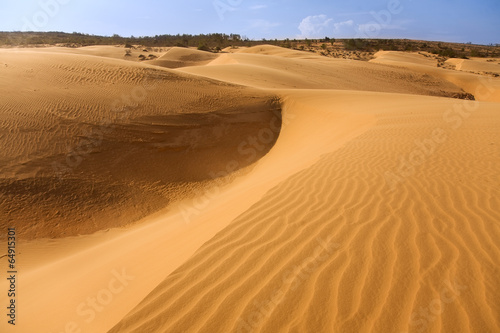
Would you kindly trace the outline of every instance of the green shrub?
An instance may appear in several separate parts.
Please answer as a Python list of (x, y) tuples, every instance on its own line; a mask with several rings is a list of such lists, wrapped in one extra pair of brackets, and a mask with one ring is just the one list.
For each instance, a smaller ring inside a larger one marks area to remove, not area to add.
[(205, 44), (204, 43), (200, 43), (197, 49), (203, 51), (209, 52), (211, 51), (209, 47)]

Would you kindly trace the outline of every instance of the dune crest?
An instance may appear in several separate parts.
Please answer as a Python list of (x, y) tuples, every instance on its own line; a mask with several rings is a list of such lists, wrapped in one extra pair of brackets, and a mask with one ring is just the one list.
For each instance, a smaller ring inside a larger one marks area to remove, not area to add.
[(266, 154), (274, 143), (276, 136), (261, 144), (252, 159), (239, 152), (239, 143), (249, 136), (255, 136), (275, 118), (277, 135), (280, 127), (280, 107), (274, 95), (156, 67), (119, 60), (83, 55), (49, 53), (24, 51), (2, 51), (0, 58), (6, 64), (4, 80), (0, 80), (0, 86), (5, 95), (0, 103), (2, 131), (0, 206), (7, 216), (0, 222), (2, 226), (14, 225), (22, 238), (61, 237), (92, 233), (99, 230), (127, 225), (165, 207), (168, 203), (191, 195), (206, 182), (214, 181), (215, 175), (231, 161), (233, 171), (247, 167)]
[[(498, 282), (494, 258), (500, 249), (495, 241), (500, 231), (497, 222), (500, 216), (495, 209), (496, 186), (480, 186), (473, 177), (463, 178), (462, 174), (483, 174), (481, 178), (493, 181), (498, 158), (490, 164), (492, 149), (479, 151), (474, 149), (475, 144), (484, 145), (498, 136), (493, 129), (488, 130), (471, 145), (467, 134), (480, 124), (499, 121), (493, 105), (481, 104), (475, 112), (475, 117), (458, 129), (446, 128), (441, 115), (455, 105), (452, 100), (393, 95), (344, 92), (305, 92), (294, 95), (302, 102), (316, 102), (333, 110), (349, 106), (349, 112), (375, 116), (376, 125), (371, 125), (361, 134), (340, 147), (330, 144), (316, 162), (282, 181), (196, 252), (193, 257), (171, 274), (110, 332), (172, 331), (213, 332), (266, 332), (289, 331), (312, 332), (380, 332), (433, 330), (446, 332), (463, 330), (472, 322), (480, 320), (486, 332), (499, 329), (497, 291), (490, 287)], [(414, 166), (414, 172), (393, 185), (384, 173), (398, 171), (400, 155), (417, 140), (430, 137), (434, 126), (444, 126), (439, 141), (427, 147), (437, 152), (430, 153), (425, 167)], [(441, 304), (442, 313), (438, 321), (429, 320), (418, 310), (431, 308)], [(275, 148), (279, 148), (287, 134), (286, 127)], [(352, 119), (346, 119), (345, 124), (352, 124)], [(390, 309), (398, 309), (397, 317)], [(443, 291), (448, 298), (441, 300)], [(481, 276), (481, 282), (472, 277)]]
[[(431, 61), (427, 61), (424, 56), (415, 54), (409, 54), (390, 51), (383, 51), (377, 53), (371, 63), (376, 63), (399, 67), (407, 68), (420, 73), (431, 75), (436, 78), (440, 78), (454, 84), (462, 89), (467, 93), (472, 95), (476, 100), (483, 101), (500, 102), (500, 81), (498, 78), (471, 73), (467, 73), (457, 70), (444, 69), (435, 67), (436, 63)], [(446, 63), (457, 64), (463, 63), (461, 60), (455, 60), (451, 59)], [(475, 61), (473, 66), (478, 66)]]
[[(436, 66), (429, 58), (417, 53), (380, 52), (369, 62), (331, 59), (303, 52), (263, 45), (215, 55), (191, 49), (173, 48), (153, 61), (139, 63), (122, 60), (110, 48), (88, 50), (1, 50), (0, 56), (6, 75), (0, 78), (0, 86), (7, 94), (0, 104), (2, 180), (0, 209), (42, 222), (18, 224), (19, 230), (36, 239), (19, 244), (23, 291), (19, 298), (25, 318), (16, 328), (23, 332), (208, 332), (495, 332), (500, 330), (499, 224), (500, 115), (498, 111), (500, 78)], [(54, 160), (64, 165), (69, 150), (84, 134), (111, 123), (113, 129), (104, 133), (95, 147), (57, 183), (49, 180)], [(100, 221), (83, 216), (76, 227), (58, 220), (63, 212), (102, 213)], [(126, 96), (141, 86), (148, 92), (139, 102), (127, 103)], [(44, 207), (62, 207), (60, 214), (28, 215)], [(59, 239), (39, 239), (50, 235), (75, 235)], [(134, 225), (123, 227), (130, 218), (143, 218)], [(62, 193), (61, 201), (49, 201)], [(130, 110), (126, 118), (118, 111)]]
[(163, 55), (157, 59), (147, 61), (147, 63), (158, 66), (169, 68), (175, 68), (204, 65), (209, 63), (218, 57), (218, 55), (209, 52), (177, 47), (174, 47), (169, 50)]

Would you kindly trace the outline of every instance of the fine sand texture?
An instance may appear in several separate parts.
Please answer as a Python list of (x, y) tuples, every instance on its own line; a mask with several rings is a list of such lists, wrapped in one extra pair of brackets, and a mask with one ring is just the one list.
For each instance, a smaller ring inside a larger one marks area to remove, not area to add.
[(0, 88), (4, 94), (0, 102), (1, 146), (0, 208), (7, 214), (0, 223), (15, 226), (23, 238), (61, 237), (89, 233), (130, 223), (164, 207), (172, 200), (193, 193), (198, 184), (208, 181), (229, 162), (234, 162), (234, 169), (244, 168), (265, 154), (276, 140), (265, 143), (251, 161), (238, 152), (238, 144), (275, 118), (279, 133), (280, 111), (274, 95), (253, 89), (215, 81), (144, 64), (93, 56), (42, 52), (17, 51), (3, 51), (0, 57), (4, 74), (0, 80)]
[[(124, 48), (104, 46), (78, 49), (53, 48), (0, 50), (0, 87), (4, 97), (0, 101), (0, 222), (3, 230), (14, 225), (18, 231), (19, 315), (15, 329), (0, 321), (0, 332), (86, 333), (157, 332), (312, 332), (500, 332), (500, 177), (500, 79), (480, 69), (493, 63), (451, 61), (444, 69), (427, 56), (415, 53), (380, 52), (369, 62), (334, 59), (272, 46), (260, 46), (216, 54), (190, 49), (170, 48), (158, 52), (156, 60), (137, 61), (120, 56)], [(7, 280), (1, 280), (0, 290), (8, 290)], [(7, 257), (1, 257), (0, 264), (6, 268)]]

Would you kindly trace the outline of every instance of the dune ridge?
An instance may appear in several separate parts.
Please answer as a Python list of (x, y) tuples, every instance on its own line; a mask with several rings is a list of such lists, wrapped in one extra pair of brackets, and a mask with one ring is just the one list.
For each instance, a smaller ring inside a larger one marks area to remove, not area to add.
[[(375, 54), (375, 59), (369, 61), (372, 63), (376, 63), (399, 67), (407, 68), (421, 73), (425, 73), (437, 78), (441, 78), (456, 85), (461, 88), (466, 92), (473, 95), (476, 100), (496, 102), (500, 102), (500, 80), (490, 76), (479, 75), (472, 73), (468, 73), (457, 70), (444, 69), (435, 67), (435, 62), (427, 59), (423, 55), (415, 54), (402, 54), (397, 52), (387, 51), (381, 51)], [(462, 60), (450, 59), (446, 63), (460, 63)], [(476, 66), (482, 66), (480, 62), (476, 61), (469, 61)]]
[[(194, 164), (192, 182), (210, 171), (223, 176), (235, 160), (244, 169), (227, 181), (197, 186), (195, 197), (186, 197), (131, 227), (101, 231), (91, 235), (52, 240), (38, 239), (20, 245), (23, 255), (23, 312), (33, 320), (20, 322), (20, 331), (62, 332), (73, 324), (83, 332), (494, 332), (500, 330), (498, 243), (500, 232), (498, 154), (500, 115), (498, 111), (498, 78), (436, 67), (422, 55), (388, 52), (367, 63), (324, 58), (302, 52), (261, 45), (205, 58), (196, 50), (170, 50), (164, 57), (176, 63), (177, 69), (114, 59), (102, 49), (103, 57), (34, 51), (52, 65), (55, 98), (66, 83), (83, 92), (98, 83), (114, 82), (119, 92), (152, 76), (160, 79), (160, 90), (140, 108), (136, 123), (116, 123), (124, 138), (164, 143), (163, 125), (175, 129), (172, 139), (182, 136), (183, 130), (225, 123), (229, 132), (212, 132), (202, 144), (221, 148), (217, 138), (226, 138), (232, 150), (217, 150), (203, 161), (202, 148), (195, 149), (182, 168)], [(89, 309), (87, 297), (97, 297), (121, 271), (131, 277), (126, 286), (88, 320), (77, 309)], [(152, 187), (168, 159), (147, 160), (151, 150), (138, 150), (130, 161), (143, 170), (126, 177), (147, 177)], [(72, 97), (81, 99), (90, 121), (97, 121), (106, 111), (100, 108), (114, 87), (85, 99), (75, 92)], [(29, 117), (15, 114), (16, 94), (1, 107), (3, 120), (11, 129), (34, 126)], [(40, 172), (26, 153), (15, 155), (13, 149), (2, 158), (11, 158), (11, 177), (23, 171)], [(185, 146), (175, 140), (162, 148), (173, 149), (172, 165), (180, 162)], [(23, 64), (22, 53), (3, 53), (0, 61)], [(240, 145), (246, 147), (254, 141), (253, 159), (237, 150)], [(133, 140), (121, 140), (105, 152), (127, 148)], [(166, 122), (162, 105), (177, 106)], [(23, 67), (24, 78), (36, 85), (29, 68)], [(59, 132), (63, 141), (75, 134), (68, 130)], [(78, 112), (72, 111), (65, 118), (72, 120)], [(191, 190), (182, 183), (178, 192)], [(271, 130), (278, 120), (280, 132)], [(40, 146), (27, 146), (37, 153)], [(165, 98), (164, 91), (176, 92)], [(115, 167), (112, 173), (126, 172)], [(144, 202), (134, 198), (137, 207)], [(47, 71), (42, 62), (39, 71)], [(265, 132), (269, 140), (261, 141)]]
[[(451, 104), (448, 100), (418, 99), (424, 110), (416, 114), (408, 96), (392, 98), (397, 102), (374, 104), (378, 110), (378, 124), (333, 153), (326, 154), (314, 165), (290, 177), (268, 192), (264, 197), (236, 219), (165, 280), (111, 332), (180, 331), (188, 328), (194, 332), (279, 332), (283, 331), (322, 332), (419, 331), (423, 330), (465, 331), (466, 327), (480, 327), (486, 331), (498, 330), (498, 295), (492, 286), (498, 282), (494, 258), (500, 250), (495, 242), (500, 230), (497, 222), (500, 217), (492, 201), (496, 201), (494, 188), (480, 186), (472, 179), (463, 179), (459, 187), (453, 180), (465, 173), (481, 170), (493, 178), (496, 163), (476, 163), (492, 155), (487, 151), (474, 151), (475, 144), (467, 144), (467, 136), (456, 132), (440, 149), (439, 154), (429, 157), (428, 165), (391, 192), (381, 174), (397, 162), (397, 158), (377, 159), (381, 152), (399, 151), (394, 146), (406, 147), (426, 127), (442, 122), (437, 116)], [(436, 299), (448, 283), (457, 288), (453, 302), (444, 304), (439, 321), (430, 321), (417, 313), (420, 307), (425, 308)], [(308, 262), (316, 247), (329, 240), (333, 242), (331, 253), (325, 261), (318, 260), (313, 270), (302, 268), (290, 282), (286, 273)], [(493, 115), (494, 105), (483, 104), (476, 114), (477, 118), (459, 130), (467, 132)], [(455, 154), (474, 154), (473, 163), (464, 164)], [(284, 293), (277, 304), (270, 303), (276, 291)], [(497, 134), (491, 129), (482, 139), (486, 142)], [(479, 274), (483, 279), (474, 279), (472, 274)], [(420, 119), (416, 125), (411, 119)]]
[(279, 128), (280, 112), (275, 96), (251, 89), (175, 72), (155, 66), (101, 57), (26, 50), (18, 51), (4, 50), (0, 59), (6, 63), (5, 74), (0, 81), (5, 97), (1, 100), (2, 150), (0, 154), (2, 178), (0, 182), (1, 193), (0, 206), (7, 215), (1, 220), (1, 225), (13, 224), (22, 238), (60, 237), (91, 233), (111, 227), (127, 225), (163, 208), (170, 202), (193, 194), (196, 189), (213, 180), (211, 174), (220, 170), (230, 161), (234, 161), (236, 170), (246, 167), (268, 151), (274, 142), (266, 142), (253, 161), (248, 161), (238, 151), (238, 143), (276, 118)]
[(204, 65), (209, 63), (218, 57), (218, 55), (208, 52), (177, 47), (173, 47), (160, 57), (158, 59), (152, 60), (147, 61), (147, 63), (158, 66), (170, 68), (176, 68), (194, 66), (199, 66)]

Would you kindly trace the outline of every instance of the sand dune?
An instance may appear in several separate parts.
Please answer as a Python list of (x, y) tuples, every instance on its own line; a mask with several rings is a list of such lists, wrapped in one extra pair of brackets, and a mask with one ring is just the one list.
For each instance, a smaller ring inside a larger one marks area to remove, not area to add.
[[(179, 332), (188, 329), (194, 332), (276, 332), (287, 331), (310, 332), (417, 332), (421, 330), (451, 332), (466, 331), (469, 326), (487, 331), (499, 330), (497, 293), (498, 273), (495, 257), (500, 250), (496, 241), (499, 232), (495, 173), (498, 155), (490, 162), (494, 149), (490, 142), (498, 140), (498, 135), (492, 127), (471, 143), (469, 133), (482, 124), (499, 122), (494, 105), (479, 105), (474, 118), (455, 131), (447, 127), (440, 115), (457, 104), (452, 101), (405, 96), (350, 93), (304, 92), (295, 94), (303, 104), (316, 101), (330, 112), (348, 107), (350, 112), (376, 116), (377, 124), (339, 148), (328, 144), (317, 162), (282, 181), (196, 252), (194, 256), (170, 275), (111, 332), (131, 332), (156, 331)], [(434, 127), (443, 127), (446, 140), (435, 148), (436, 152), (426, 157), (425, 165), (391, 188), (383, 173), (398, 168), (401, 154), (411, 154), (414, 141), (430, 136)], [(444, 304), (440, 320), (426, 322), (418, 309), (428, 307), (447, 286), (448, 280), (457, 290), (453, 302)], [(479, 174), (485, 183), (479, 184), (474, 176)], [(480, 151), (475, 150), (476, 145), (491, 148)]]
[(483, 60), (485, 59), (472, 59), (474, 60), (466, 59), (450, 59), (446, 61), (446, 62), (455, 66), (455, 69), (458, 70), (468, 72), (481, 73), (485, 74), (492, 73), (500, 75), (500, 60), (496, 59), (487, 59), (488, 61)]
[[(302, 52), (288, 50), (272, 46), (263, 46), (249, 49), (244, 49), (236, 53), (223, 55), (206, 66), (183, 68), (183, 72), (196, 74), (228, 82), (260, 88), (270, 88), (285, 89), (289, 88), (308, 89), (330, 89), (393, 92), (426, 95), (456, 97), (465, 92), (462, 89), (444, 79), (399, 68), (390, 68), (376, 64), (349, 60), (327, 58)], [(261, 48), (264, 54), (258, 53)]]
[[(2, 131), (0, 208), (8, 215), (0, 223), (4, 226), (10, 223), (16, 226), (21, 236), (26, 238), (57, 237), (89, 233), (134, 222), (164, 207), (168, 202), (193, 191), (198, 183), (213, 179), (210, 174), (220, 170), (230, 161), (234, 161), (238, 170), (252, 163), (239, 153), (237, 144), (279, 115), (279, 106), (274, 104), (274, 95), (146, 65), (117, 60), (79, 55), (33, 52), (28, 51), (4, 51), (0, 57), (6, 74), (0, 81), (0, 85), (5, 97), (0, 101)], [(255, 155), (255, 160), (267, 152), (274, 142), (269, 142)]]
[(147, 62), (153, 65), (170, 68), (174, 68), (205, 65), (218, 57), (216, 56), (218, 55), (208, 52), (177, 47), (174, 47), (169, 50), (163, 55), (157, 59), (148, 61)]
[[(148, 59), (150, 55), (157, 57), (163, 56), (170, 48), (167, 47), (163, 48), (140, 48), (136, 47), (130, 48), (126, 48), (122, 45), (109, 46), (103, 45), (97, 46), (88, 46), (75, 48), (63, 47), (57, 47), (53, 46), (49, 47), (31, 48), (28, 50), (31, 52), (36, 52), (45, 53), (50, 52), (64, 54), (73, 54), (84, 55), (108, 58), (125, 60), (138, 62), (141, 61), (140, 55), (144, 56), (144, 59)], [(128, 57), (127, 55), (127, 51), (131, 53)]]
[[(95, 228), (79, 229), (67, 223), (21, 211), (16, 219), (33, 216), (33, 228), (21, 230), (38, 238), (50, 227), (55, 236), (101, 229), (92, 235), (54, 239), (37, 239), (20, 243), (20, 270), (23, 274), (22, 315), (16, 328), (20, 332), (310, 332), (495, 332), (500, 330), (499, 276), (500, 196), (498, 145), (500, 141), (499, 78), (435, 67), (429, 59), (418, 54), (380, 53), (369, 63), (324, 58), (302, 52), (262, 45), (204, 58), (197, 50), (172, 49), (164, 55), (163, 64), (129, 62), (105, 56), (47, 51), (0, 51), (0, 66), (11, 72), (0, 78), (0, 85), (8, 98), (1, 100), (3, 201), (2, 211), (13, 217), (12, 201), (30, 205), (38, 213), (43, 205), (85, 213), (109, 209), (107, 219), (79, 220)], [(46, 167), (66, 153), (65, 144), (97, 126), (103, 118), (115, 125), (70, 176), (63, 177), (54, 193), (76, 193), (71, 201), (36, 201), (52, 193), (37, 180), (51, 174)], [(146, 82), (155, 82), (155, 88), (133, 108), (130, 118), (118, 119), (107, 109), (117, 97)], [(157, 209), (145, 209), (140, 223), (116, 230), (137, 211), (153, 201)], [(100, 190), (85, 197), (91, 178)], [(103, 208), (89, 201), (89, 197), (105, 203)], [(104, 195), (115, 192), (117, 203)], [(468, 94), (474, 95), (475, 101), (463, 100)], [(167, 209), (146, 216), (163, 206)], [(162, 200), (150, 194), (161, 192)]]
[(485, 101), (500, 102), (500, 80), (489, 76), (480, 75), (453, 70), (438, 68), (431, 61), (427, 61), (425, 57), (421, 55), (401, 53), (389, 51), (383, 51), (377, 53), (371, 63), (376, 63), (389, 65), (392, 67), (401, 67), (409, 69), (416, 72), (428, 74), (436, 78), (440, 78), (452, 83), (461, 88), (468, 93), (473, 95), (477, 101)]

